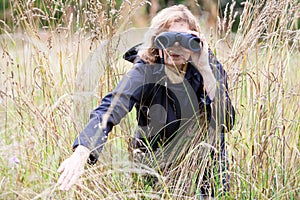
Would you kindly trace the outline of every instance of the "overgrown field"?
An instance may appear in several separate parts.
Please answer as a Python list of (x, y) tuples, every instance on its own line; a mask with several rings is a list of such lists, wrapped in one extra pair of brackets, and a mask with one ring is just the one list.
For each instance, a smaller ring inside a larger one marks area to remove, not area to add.
[[(0, 54), (0, 199), (198, 199), (197, 186), (190, 183), (187, 178), (191, 170), (187, 165), (182, 165), (180, 179), (172, 180), (176, 183), (171, 187), (159, 171), (149, 168), (139, 168), (130, 162), (130, 154), (127, 147), (128, 141), (136, 126), (134, 113), (130, 113), (112, 132), (99, 162), (94, 166), (87, 166), (82, 182), (67, 192), (59, 190), (56, 184), (59, 175), (56, 171), (60, 163), (72, 153), (72, 144), (76, 136), (87, 122), (89, 113), (107, 92), (112, 90), (131, 65), (121, 59), (126, 49), (141, 41), (145, 29), (130, 29), (136, 21), (137, 15), (147, 2), (142, 1), (125, 1), (116, 7), (114, 0), (107, 4), (92, 0), (85, 4), (56, 1), (44, 1), (37, 7), (32, 1), (24, 2), (20, 1), (10, 2), (9, 11), (13, 17), (11, 24), (1, 21)], [(230, 33), (230, 27), (234, 19), (234, 12), (228, 6), (228, 16), (219, 21), (216, 26), (209, 29), (201, 19), (200, 22), (213, 50), (224, 66), (229, 76), (230, 97), (236, 110), (236, 121), (233, 130), (226, 135), (231, 187), (228, 196), (216, 196), (221, 199), (300, 199), (300, 30), (298, 26), (300, 15), (300, 2), (296, 0), (263, 1), (253, 0), (245, 3), (237, 33)], [(157, 177), (160, 187), (154, 187), (145, 176), (145, 173)], [(191, 155), (184, 162), (189, 163), (194, 159)], [(216, 185), (216, 192), (223, 186)], [(71, 8), (76, 8), (78, 12), (73, 12)]]

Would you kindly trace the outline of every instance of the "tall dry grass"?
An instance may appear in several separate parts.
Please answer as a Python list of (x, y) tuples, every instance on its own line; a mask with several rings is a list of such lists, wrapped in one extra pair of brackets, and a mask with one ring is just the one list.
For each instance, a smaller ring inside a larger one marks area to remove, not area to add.
[(299, 132), (299, 120), (300, 116), (299, 107), (299, 65), (299, 44), (300, 32), (298, 27), (300, 6), (299, 1), (250, 1), (245, 3), (245, 7), (237, 33), (233, 38), (232, 42), (227, 42), (230, 36), (223, 38), (228, 46), (230, 52), (224, 60), (224, 64), (230, 72), (232, 93), (237, 111), (237, 118), (235, 129), (228, 136), (228, 148), (231, 162), (232, 192), (232, 197), (238, 199), (299, 199)]
[[(90, 1), (85, 4), (79, 1), (75, 3), (56, 1), (46, 1), (42, 3), (47, 12), (31, 2), (11, 1), (11, 11), (15, 23), (12, 27), (2, 26), (1, 45), (0, 114), (1, 118), (0, 151), (0, 199), (142, 199), (190, 199), (199, 198), (199, 186), (195, 177), (201, 172), (201, 165), (194, 168), (192, 173), (188, 163), (197, 164), (197, 150), (191, 150), (190, 156), (180, 164), (180, 173), (169, 182), (158, 170), (131, 162), (127, 147), (127, 141), (136, 124), (133, 113), (124, 119), (112, 132), (99, 163), (95, 166), (87, 166), (85, 174), (82, 179), (84, 183), (68, 192), (59, 191), (55, 184), (59, 175), (55, 173), (60, 163), (70, 155), (73, 140), (86, 122), (88, 117), (87, 113), (96, 106), (103, 95), (115, 86), (128, 67), (120, 58), (124, 48), (138, 41), (129, 41), (133, 33), (139, 39), (144, 30), (135, 30), (120, 34), (130, 26), (134, 12), (144, 5), (144, 1), (124, 1), (120, 7), (116, 7), (116, 2), (104, 3), (97, 1)], [(221, 199), (298, 199), (300, 195), (299, 148), (300, 95), (299, 46), (300, 33), (296, 26), (300, 13), (300, 2), (296, 0), (278, 1), (246, 1), (238, 31), (235, 35), (229, 31), (235, 15), (229, 6), (227, 19), (220, 20), (219, 28), (211, 31), (211, 46), (229, 74), (230, 95), (237, 112), (236, 123), (233, 130), (226, 135), (231, 186), (230, 193), (224, 197), (220, 196), (222, 184), (215, 184), (216, 196)], [(144, 174), (150, 174), (158, 180), (158, 188)], [(72, 13), (73, 5), (76, 11)]]

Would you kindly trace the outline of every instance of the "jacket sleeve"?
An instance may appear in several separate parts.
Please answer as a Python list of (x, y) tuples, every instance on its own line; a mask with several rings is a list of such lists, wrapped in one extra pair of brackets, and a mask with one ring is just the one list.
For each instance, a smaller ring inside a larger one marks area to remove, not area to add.
[(210, 64), (214, 75), (217, 81), (217, 92), (214, 101), (215, 106), (217, 106), (218, 110), (217, 112), (214, 112), (215, 116), (211, 116), (215, 118), (220, 118), (218, 119), (221, 124), (220, 124), (223, 128), (222, 127), (222, 132), (226, 132), (232, 129), (235, 119), (235, 111), (228, 93), (228, 89), (227, 74), (225, 70), (223, 68), (220, 62), (216, 59), (214, 55), (210, 52)]
[(90, 113), (90, 119), (88, 123), (81, 133), (77, 137), (73, 145), (74, 150), (78, 145), (82, 145), (88, 148), (91, 152), (88, 162), (90, 164), (95, 164), (97, 161), (100, 153), (108, 137), (108, 133), (112, 130), (113, 126), (119, 123), (124, 116), (133, 108), (134, 104), (140, 100), (142, 95), (143, 85), (145, 72), (144, 71), (145, 67), (136, 64), (122, 79), (114, 90), (106, 95), (102, 100), (101, 104), (94, 110)]

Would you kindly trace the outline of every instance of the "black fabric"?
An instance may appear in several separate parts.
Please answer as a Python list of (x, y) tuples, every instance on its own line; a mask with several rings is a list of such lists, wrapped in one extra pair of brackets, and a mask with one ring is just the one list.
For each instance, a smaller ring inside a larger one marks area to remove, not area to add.
[[(162, 143), (167, 140), (178, 130), (183, 113), (180, 113), (181, 107), (178, 99), (167, 86), (167, 81), (163, 65), (159, 63), (149, 65), (137, 56), (137, 45), (124, 55), (124, 58), (131, 62), (134, 62), (133, 68), (125, 75), (115, 89), (104, 97), (100, 105), (91, 113), (89, 122), (82, 132), (78, 135), (72, 147), (75, 148), (80, 144), (90, 149), (91, 152), (89, 164), (95, 164), (109, 133), (114, 125), (118, 124), (125, 115), (132, 110), (135, 105), (137, 112), (137, 121), (141, 131), (136, 134), (137, 141), (148, 138), (153, 149), (157, 148), (159, 144), (158, 142)], [(196, 95), (197, 103), (201, 111), (204, 106), (208, 116), (207, 119), (210, 119), (211, 112), (210, 107), (211, 101), (203, 88), (203, 79), (200, 73), (193, 65), (189, 63), (185, 76), (185, 81), (191, 88)], [(226, 89), (225, 93), (226, 99), (225, 105), (227, 120), (224, 125), (226, 130), (230, 130), (234, 121), (234, 111)], [(210, 53), (210, 60), (219, 72), (222, 80), (227, 87), (227, 79), (226, 74), (221, 65), (218, 61), (212, 59)], [(161, 121), (162, 112), (158, 109), (154, 110), (150, 118), (148, 110), (154, 105), (160, 105), (166, 112), (166, 122)], [(104, 125), (103, 121), (105, 114), (107, 120)], [(152, 139), (155, 135), (155, 140)]]

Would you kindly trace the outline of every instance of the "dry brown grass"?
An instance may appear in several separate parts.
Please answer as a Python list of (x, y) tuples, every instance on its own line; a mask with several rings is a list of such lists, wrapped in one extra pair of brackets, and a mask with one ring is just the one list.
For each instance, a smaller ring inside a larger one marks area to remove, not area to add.
[[(113, 130), (105, 150), (106, 160), (101, 161), (94, 167), (87, 167), (81, 190), (75, 187), (69, 192), (60, 192), (56, 186), (57, 176), (56, 170), (60, 162), (70, 155), (73, 140), (86, 122), (88, 112), (97, 105), (102, 95), (113, 88), (129, 65), (119, 61), (125, 47), (132, 43), (122, 43), (128, 36), (121, 34), (123, 40), (117, 40), (118, 34), (130, 27), (131, 18), (136, 10), (146, 2), (140, 1), (124, 2), (119, 9), (114, 9), (115, 4), (102, 4), (98, 1), (90, 1), (85, 5), (74, 4), (79, 13), (72, 13), (72, 6), (58, 2), (52, 7), (49, 0), (43, 3), (49, 9), (47, 13), (30, 2), (14, 1), (11, 6), (14, 14), (14, 27), (3, 26), (2, 30), (8, 31), (1, 36), (0, 85), (0, 150), (0, 199), (7, 199), (130, 199), (157, 199), (161, 197), (172, 199), (196, 199), (198, 186), (192, 184), (185, 177), (190, 177), (191, 171), (186, 163), (194, 163), (195, 157), (191, 156), (180, 168), (181, 176), (174, 176), (175, 187), (165, 184), (165, 177), (154, 169), (140, 166), (130, 162), (127, 146), (128, 135), (134, 131), (134, 114), (130, 114), (122, 123)], [(234, 13), (230, 12), (229, 23), (221, 22), (218, 30), (211, 30), (211, 45), (229, 74), (230, 95), (237, 111), (235, 128), (226, 136), (230, 163), (231, 191), (224, 199), (299, 199), (299, 169), (300, 97), (299, 45), (300, 33), (295, 27), (300, 15), (300, 4), (298, 0), (256, 1), (246, 2), (238, 33), (225, 32), (231, 29), (225, 26), (234, 20)], [(152, 174), (160, 180), (161, 188), (153, 188), (145, 178), (144, 174)], [(112, 44), (118, 51), (109, 52), (102, 41), (114, 37)], [(40, 31), (39, 24), (43, 20), (49, 24)], [(63, 16), (57, 21), (53, 20), (57, 11)], [(143, 30), (130, 32), (138, 37)], [(88, 73), (89, 79), (80, 79)], [(98, 52), (105, 52), (104, 56), (99, 56)]]

